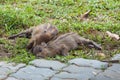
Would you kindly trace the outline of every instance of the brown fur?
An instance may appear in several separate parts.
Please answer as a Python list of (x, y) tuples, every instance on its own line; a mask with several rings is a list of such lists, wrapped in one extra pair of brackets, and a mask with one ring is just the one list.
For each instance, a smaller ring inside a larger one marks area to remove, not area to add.
[(35, 27), (33, 27), (24, 31), (20, 33), (9, 37), (9, 39), (13, 39), (17, 37), (25, 37), (30, 38), (30, 40), (27, 46), (27, 49), (30, 50), (36, 46), (37, 45), (41, 44), (41, 42), (47, 42), (51, 40), (53, 38), (58, 34), (58, 29), (54, 26), (48, 23), (49, 24), (42, 24)]
[(82, 37), (81, 37), (76, 33), (72, 33), (74, 32), (70, 33), (67, 33), (60, 36), (56, 39), (52, 41), (51, 40), (48, 44), (44, 43), (40, 43), (42, 44), (40, 45), (35, 46), (33, 50), (33, 54), (34, 54), (38, 57), (47, 57), (45, 56), (53, 57), (58, 54), (61, 55), (65, 56), (69, 54), (67, 53), (71, 50), (76, 49), (79, 47), (77, 46), (84, 45), (93, 45), (94, 48), (102, 50), (101, 49), (101, 47), (96, 43), (95, 42), (88, 39), (86, 39)]

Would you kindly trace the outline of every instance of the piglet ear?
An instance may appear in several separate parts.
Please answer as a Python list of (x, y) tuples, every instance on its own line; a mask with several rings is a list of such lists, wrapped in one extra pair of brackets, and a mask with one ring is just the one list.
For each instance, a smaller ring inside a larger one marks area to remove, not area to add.
[(42, 41), (41, 46), (46, 47), (47, 45), (44, 41), (43, 43)]

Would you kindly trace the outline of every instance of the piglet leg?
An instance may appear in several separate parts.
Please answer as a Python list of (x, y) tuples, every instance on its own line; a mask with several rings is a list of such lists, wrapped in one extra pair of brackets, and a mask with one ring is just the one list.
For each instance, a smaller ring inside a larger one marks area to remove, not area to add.
[(31, 29), (28, 29), (24, 31), (17, 34), (13, 35), (9, 37), (7, 38), (9, 39), (15, 39), (17, 37), (25, 37), (30, 38), (31, 34), (33, 30), (33, 28), (29, 28)]
[(82, 37), (79, 38), (79, 43), (82, 44), (87, 45), (87, 46), (91, 45), (96, 49), (101, 50), (102, 49), (100, 45), (93, 41), (88, 39), (86, 39)]
[(63, 44), (61, 47), (60, 51), (61, 53), (61, 55), (66, 56), (70, 55), (69, 54), (68, 51), (69, 51), (67, 47)]

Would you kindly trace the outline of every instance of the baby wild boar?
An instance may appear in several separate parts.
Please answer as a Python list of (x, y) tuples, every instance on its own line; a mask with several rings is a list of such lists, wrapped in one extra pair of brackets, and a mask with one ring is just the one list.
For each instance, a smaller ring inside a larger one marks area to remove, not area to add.
[(61, 55), (65, 56), (69, 54), (67, 53), (71, 50), (76, 49), (79, 47), (77, 46), (84, 45), (93, 45), (94, 48), (97, 49), (101, 50), (101, 48), (98, 44), (91, 40), (83, 38), (84, 37), (80, 37), (77, 33), (72, 33), (74, 32), (70, 33), (67, 33), (60, 36), (54, 40), (47, 43), (48, 44), (44, 43), (40, 43), (42, 44), (40, 45), (35, 46), (33, 50), (33, 54), (34, 54), (38, 57), (45, 57), (50, 56), (48, 57), (53, 57), (58, 54)]
[(48, 23), (49, 24), (42, 24), (35, 27), (30, 28), (20, 33), (9, 37), (9, 39), (13, 39), (17, 37), (25, 37), (30, 38), (28, 45), (27, 44), (27, 49), (30, 50), (33, 48), (37, 45), (41, 44), (41, 42), (45, 42), (45, 43), (49, 41), (53, 38), (58, 34), (58, 29), (54, 26)]

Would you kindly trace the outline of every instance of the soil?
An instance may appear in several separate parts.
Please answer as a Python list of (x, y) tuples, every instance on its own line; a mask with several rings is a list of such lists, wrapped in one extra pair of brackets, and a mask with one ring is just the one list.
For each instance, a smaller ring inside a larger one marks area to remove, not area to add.
[(11, 56), (13, 55), (10, 53), (5, 49), (3, 44), (0, 44), (0, 58), (12, 57)]

